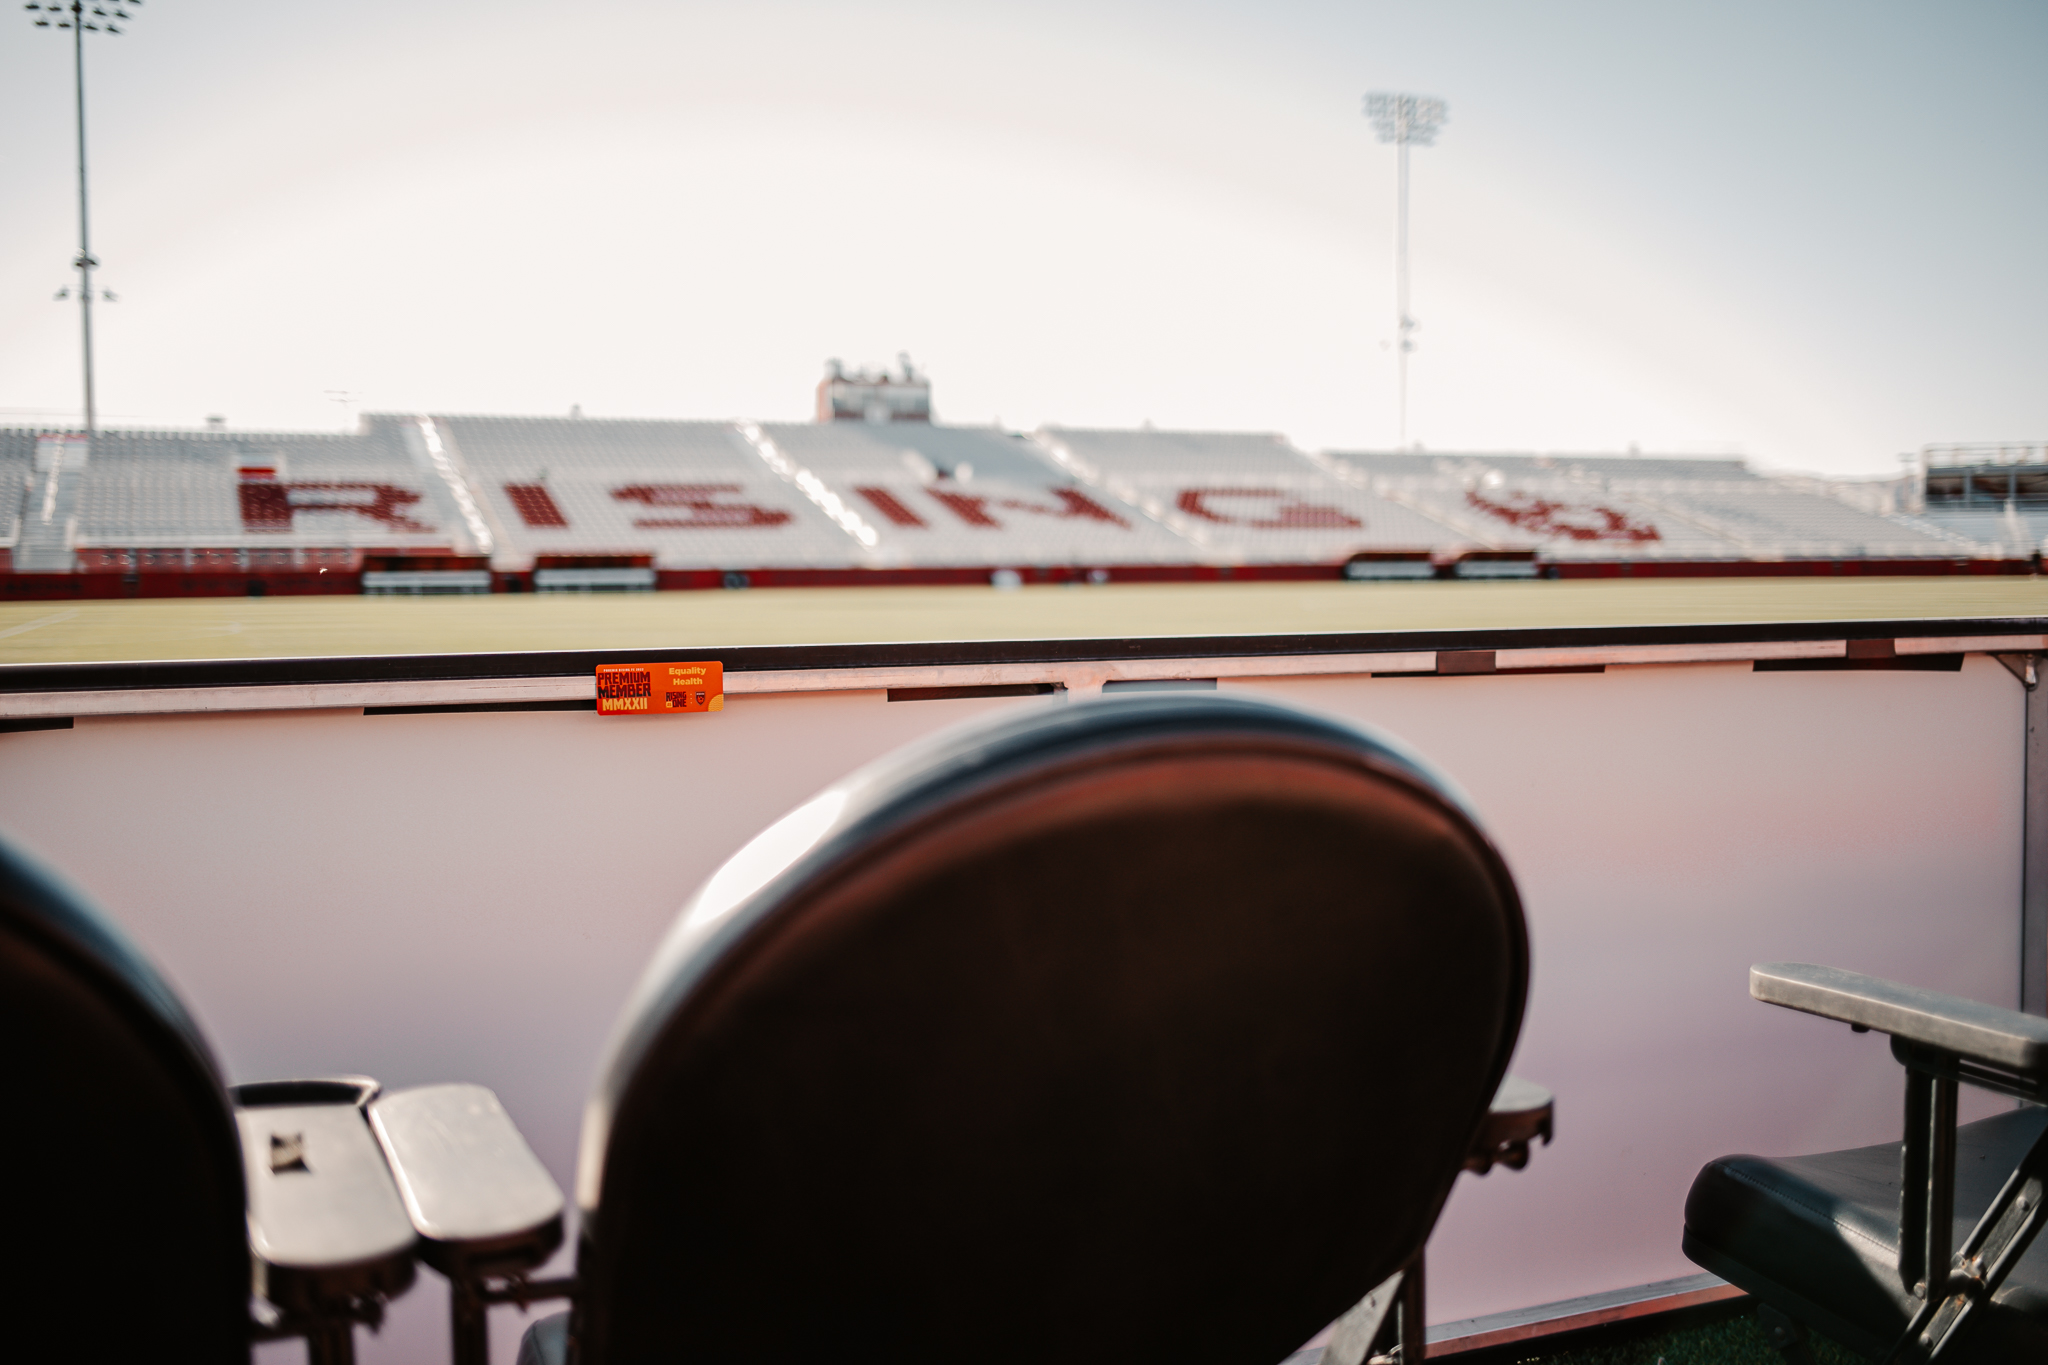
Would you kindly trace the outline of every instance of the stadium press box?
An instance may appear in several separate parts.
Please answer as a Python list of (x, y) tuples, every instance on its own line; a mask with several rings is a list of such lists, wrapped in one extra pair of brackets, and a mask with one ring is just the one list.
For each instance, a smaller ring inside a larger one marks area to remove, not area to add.
[(722, 662), (651, 663), (597, 666), (596, 673), (597, 708), (600, 715), (637, 716), (723, 710)]

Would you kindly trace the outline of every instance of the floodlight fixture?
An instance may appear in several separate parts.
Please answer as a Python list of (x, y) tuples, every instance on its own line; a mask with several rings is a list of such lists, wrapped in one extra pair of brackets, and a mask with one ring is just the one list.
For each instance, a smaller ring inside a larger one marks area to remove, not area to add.
[[(96, 433), (96, 408), (91, 307), (95, 297), (92, 273), (99, 263), (90, 250), (83, 55), (83, 39), (86, 32), (123, 33), (122, 24), (131, 18), (128, 5), (139, 7), (144, 0), (98, 0), (30, 0), (25, 5), (36, 27), (69, 30), (73, 36), (79, 226), (79, 246), (72, 266), (81, 273), (77, 296), (80, 303), (84, 401), (84, 430), (88, 439)], [(103, 294), (105, 301), (115, 301), (111, 292)], [(63, 300), (68, 290), (56, 295)]]
[(1365, 111), (1381, 141), (1404, 145), (1410, 143), (1433, 146), (1436, 133), (1447, 120), (1447, 105), (1443, 100), (1432, 97), (1380, 92), (1366, 95)]
[(1399, 446), (1407, 446), (1407, 358), (1414, 348), (1413, 334), (1418, 325), (1410, 313), (1408, 245), (1409, 201), (1409, 145), (1431, 146), (1448, 115), (1446, 102), (1438, 98), (1401, 93), (1377, 92), (1365, 96), (1364, 111), (1382, 143), (1393, 143), (1397, 150), (1397, 218), (1395, 252), (1397, 399)]

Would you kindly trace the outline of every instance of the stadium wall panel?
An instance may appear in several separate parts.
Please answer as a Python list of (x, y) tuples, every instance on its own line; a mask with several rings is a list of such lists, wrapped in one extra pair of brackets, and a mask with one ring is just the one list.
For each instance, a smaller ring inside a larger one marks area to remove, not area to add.
[(0, 575), (0, 601), (106, 600), (110, 599), (233, 596), (349, 595), (362, 592), (362, 578), (360, 570), (296, 571), (282, 573), (235, 571), (159, 574), (128, 574), (117, 572)]
[(2004, 558), (1862, 558), (1771, 560), (1757, 559), (1690, 561), (1642, 560), (1556, 562), (1546, 566), (1549, 577), (1568, 579), (1598, 579), (1640, 577), (1750, 577), (2008, 575), (2040, 572), (2039, 556)]

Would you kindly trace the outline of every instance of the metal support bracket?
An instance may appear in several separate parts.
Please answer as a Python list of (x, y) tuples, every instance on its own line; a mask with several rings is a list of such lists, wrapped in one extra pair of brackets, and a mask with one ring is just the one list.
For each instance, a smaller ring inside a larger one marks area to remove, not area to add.
[(1899, 1275), (1902, 1286), (1917, 1299), (1940, 1298), (1941, 1268), (1950, 1265), (1953, 1213), (1957, 1080), (1908, 1068), (1906, 1074), (1900, 1232)]
[(384, 1300), (373, 1296), (330, 1307), (329, 1311), (315, 1314), (286, 1314), (263, 1300), (252, 1298), (249, 1338), (252, 1343), (292, 1340), (304, 1340), (308, 1365), (354, 1365), (354, 1328), (360, 1324), (375, 1332), (381, 1327), (384, 1316)]
[[(1990, 1300), (2027, 1250), (2044, 1221), (2044, 1199), (2048, 1199), (2048, 1132), (2044, 1132), (2011, 1175), (1964, 1243), (1946, 1262), (1948, 1270), (1939, 1288), (1923, 1284), (1924, 1300), (1885, 1359), (1885, 1365), (1914, 1365), (1939, 1359), (1978, 1306)], [(1908, 1127), (1906, 1211), (1913, 1209), (1913, 1131)], [(1925, 1242), (1909, 1241), (1902, 1221), (1901, 1266), (1904, 1272), (1908, 1249), (1916, 1245), (1931, 1249), (1936, 1239), (1930, 1226)], [(1914, 1085), (1930, 1079), (1908, 1073), (1908, 1122), (1915, 1108)], [(1953, 1108), (1949, 1112), (1950, 1149), (1946, 1183), (1953, 1190)], [(1935, 1201), (1930, 1195), (1921, 1204), (1931, 1214)], [(1945, 1220), (1940, 1240), (1945, 1243), (1949, 1232)], [(1948, 1084), (1953, 1105), (1953, 1081)], [(1939, 1110), (1938, 1097), (1931, 1107)]]
[(1410, 1365), (1423, 1359), (1427, 1350), (1425, 1317), (1424, 1252), (1419, 1250), (1407, 1265), (1379, 1285), (1335, 1323), (1322, 1359), (1324, 1365)]
[(574, 1276), (534, 1280), (516, 1274), (493, 1282), (489, 1277), (455, 1278), (450, 1280), (452, 1356), (453, 1365), (489, 1365), (490, 1357), (487, 1312), (492, 1304), (512, 1303), (524, 1310), (534, 1302), (556, 1299), (574, 1299), (578, 1286)]
[(2025, 1013), (2048, 1016), (2048, 690), (2039, 686), (2048, 667), (2048, 655), (2029, 652), (1992, 655), (2024, 685), (2022, 868), (2019, 1007)]
[(1366, 1365), (1380, 1341), (1383, 1328), (1392, 1316), (1403, 1278), (1402, 1272), (1397, 1272), (1366, 1295), (1359, 1303), (1337, 1320), (1322, 1358), (1323, 1365)]
[(2023, 847), (2020, 952), (2020, 1009), (2028, 1014), (2048, 1015), (2048, 689), (2038, 685), (2046, 655), (2028, 654), (2025, 658), (2025, 753), (2022, 843)]

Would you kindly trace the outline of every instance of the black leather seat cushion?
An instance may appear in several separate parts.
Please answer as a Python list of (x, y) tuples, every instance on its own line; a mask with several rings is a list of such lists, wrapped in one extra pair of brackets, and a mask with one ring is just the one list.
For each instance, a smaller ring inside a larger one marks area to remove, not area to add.
[[(1902, 1144), (1892, 1143), (1782, 1160), (1740, 1155), (1718, 1159), (1699, 1172), (1687, 1199), (1684, 1251), (1693, 1261), (1853, 1348), (1877, 1358), (1891, 1347), (1917, 1305), (1899, 1284), (1897, 1270)], [(1953, 1350), (1955, 1360), (1988, 1361), (2044, 1358), (2048, 1353), (2048, 1241), (2038, 1240)], [(2016, 1110), (1958, 1128), (1954, 1245), (1960, 1246), (2022, 1156), (2048, 1123), (2048, 1108)]]

